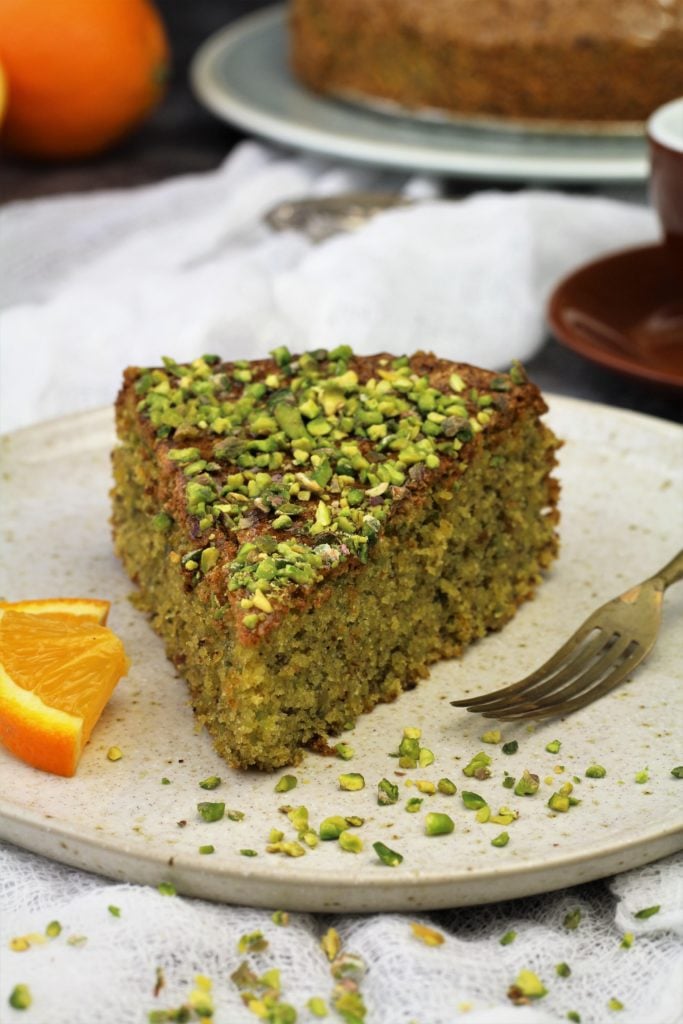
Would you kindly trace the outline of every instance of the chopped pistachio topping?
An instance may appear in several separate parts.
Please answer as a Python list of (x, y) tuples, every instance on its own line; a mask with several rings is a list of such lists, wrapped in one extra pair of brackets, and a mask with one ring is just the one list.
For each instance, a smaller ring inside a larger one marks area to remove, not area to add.
[(309, 827), (309, 813), (307, 807), (303, 805), (294, 808), (290, 808), (286, 813), (288, 818), (294, 827), (298, 832), (306, 831)]
[(305, 855), (306, 851), (304, 847), (298, 841), (286, 841), (282, 840), (274, 843), (269, 844), (266, 848), (266, 852), (273, 854), (281, 853), (289, 857), (297, 858)]
[(223, 818), (225, 811), (225, 802), (205, 802), (197, 803), (197, 811), (202, 820), (209, 823), (218, 821)]
[(504, 825), (508, 825), (519, 818), (519, 812), (506, 806), (501, 806), (495, 815), (491, 814), (490, 818), (488, 819), (491, 823)]
[(121, 749), (117, 746), (113, 746), (108, 749), (107, 754), (107, 759), (112, 762), (115, 762), (119, 760), (123, 757), (123, 753)]
[(424, 768), (434, 763), (435, 757), (432, 751), (425, 747), (421, 747), (418, 756), (418, 766)]
[(248, 848), (244, 848), (239, 850), (240, 855), (247, 857), (254, 857), (258, 856), (257, 851)]
[(641, 785), (649, 781), (649, 773), (648, 769), (644, 769), (637, 772), (634, 778), (636, 783)]
[(286, 927), (289, 923), (290, 919), (288, 911), (279, 910), (275, 910), (271, 916), (272, 922), (278, 926)]
[(560, 787), (559, 791), (555, 792), (548, 800), (548, 806), (556, 812), (565, 813), (569, 811), (570, 807), (578, 805), (581, 801), (571, 795), (573, 790), (573, 783), (567, 782)]
[(398, 866), (403, 860), (403, 855), (391, 849), (380, 841), (373, 843), (373, 848), (381, 862), (386, 865), (393, 867)]
[(546, 744), (545, 749), (548, 753), (556, 754), (560, 752), (561, 746), (561, 740), (555, 739)]
[(535, 794), (538, 790), (540, 782), (538, 776), (525, 769), (523, 774), (517, 782), (514, 788), (515, 795), (520, 796), (530, 796)]
[(514, 942), (517, 936), (517, 932), (514, 930), (509, 930), (500, 937), (499, 943), (504, 946), (509, 945)]
[(439, 793), (450, 796), (456, 794), (457, 790), (457, 786), (449, 778), (445, 777), (439, 780), (437, 784), (437, 789)]
[(615, 997), (611, 997), (608, 1002), (608, 1008), (613, 1011), (620, 1011), (624, 1009), (624, 1005), (619, 999)]
[(576, 1011), (568, 1011), (566, 1016), (569, 1021), (573, 1022), (573, 1024), (581, 1024), (581, 1019), (580, 1014)]
[(115, 905), (108, 905), (108, 912), (113, 916), (119, 919), (121, 915), (121, 911), (119, 907)]
[(331, 963), (336, 958), (341, 951), (342, 945), (340, 936), (335, 928), (330, 927), (323, 936), (320, 944), (328, 959)]
[(417, 813), (421, 808), (423, 802), (423, 798), (411, 797), (406, 802), (405, 806), (405, 810), (409, 813)]
[[(246, 629), (254, 629), (285, 589), (311, 583), (337, 563), (353, 557), (365, 562), (394, 505), (403, 498), (406, 487), (416, 486), (445, 459), (457, 460), (461, 449), (494, 420), (499, 406), (508, 401), (503, 393), (525, 383), (523, 372), (516, 365), (508, 376), (493, 377), (485, 389), (469, 388), (457, 372), (435, 387), (428, 374), (417, 373), (409, 359), (376, 363), (368, 380), (355, 371), (352, 350), (347, 346), (293, 356), (282, 346), (271, 352), (276, 368), (246, 363), (224, 363), (207, 355), (184, 365), (164, 357), (162, 368), (140, 369), (135, 385), (139, 410), (166, 445), (166, 458), (184, 478), (187, 514), (196, 518), (199, 533), (208, 538), (216, 524), (235, 539), (225, 552), (204, 541), (183, 566), (196, 579), (224, 563), (229, 587), (258, 602), (259, 611), (249, 611), (242, 620)], [(155, 528), (169, 531), (173, 520), (162, 510), (155, 519)], [(259, 523), (269, 527), (254, 538), (252, 527)], [(273, 541), (273, 531), (282, 535), (282, 542)]]
[(561, 962), (555, 965), (557, 966), (555, 968), (557, 976), (565, 978), (571, 976), (571, 969), (569, 965), (565, 962)]
[(435, 784), (428, 780), (415, 780), (415, 786), (419, 792), (428, 795), (434, 795), (438, 789)]
[(499, 729), (485, 731), (480, 738), (482, 742), (490, 744), (497, 744), (501, 742), (502, 735)]
[(576, 908), (573, 910), (568, 912), (565, 916), (563, 922), (563, 926), (569, 930), (576, 930), (580, 924), (582, 913), (580, 908)]
[(350, 816), (346, 816), (345, 819), (347, 823), (350, 827), (361, 827), (364, 823), (365, 819), (355, 815)]
[(671, 775), (678, 779), (683, 779), (683, 766), (676, 766), (671, 769)]
[(161, 895), (172, 896), (178, 895), (177, 894), (175, 887), (171, 882), (163, 881), (157, 886), (157, 890)]
[(474, 777), (480, 780), (490, 777), (490, 771), (489, 767), (492, 759), (489, 755), (482, 751), (475, 755), (467, 765), (462, 769), (465, 776), (470, 777)]
[(385, 778), (378, 783), (378, 790), (377, 803), (381, 806), (391, 805), (397, 803), (399, 796), (399, 791), (398, 786)]
[(597, 779), (604, 778), (607, 773), (606, 769), (602, 766), (597, 764), (593, 764), (588, 767), (585, 772), (585, 776), (589, 778)]
[(9, 943), (9, 948), (15, 952), (24, 952), (30, 948), (31, 944), (29, 937), (25, 936), (18, 936), (11, 939)]
[(519, 973), (514, 983), (508, 991), (508, 996), (511, 1000), (514, 1003), (523, 1005), (532, 999), (542, 998), (547, 994), (547, 990), (541, 980), (535, 972), (527, 969), (522, 969)]
[(54, 938), (60, 935), (62, 930), (62, 927), (60, 922), (56, 920), (52, 921), (46, 926), (45, 933), (48, 938)]
[(485, 799), (474, 792), (464, 791), (461, 794), (462, 801), (466, 809), (471, 810), (477, 810), (488, 805)]
[(296, 787), (298, 781), (296, 776), (290, 774), (286, 774), (280, 778), (274, 788), (274, 792), (281, 793), (288, 792)]
[(328, 1017), (328, 1008), (324, 998), (314, 996), (307, 1001), (306, 1005), (311, 1014), (315, 1017), (321, 1019)]
[(336, 755), (343, 760), (349, 760), (353, 758), (354, 754), (353, 748), (348, 744), (340, 742), (341, 743), (336, 744), (334, 748)]
[(340, 789), (348, 791), (357, 791), (363, 789), (365, 785), (364, 777), (359, 773), (347, 773), (339, 776), (339, 785)]
[(509, 841), (509, 835), (505, 830), (497, 836), (491, 840), (491, 845), (495, 847), (503, 847), (507, 845)]
[(507, 755), (511, 755), (517, 752), (519, 747), (519, 744), (517, 740), (511, 740), (511, 741), (504, 743), (501, 748), (503, 753)]
[[(409, 727), (404, 729), (402, 738), (398, 748), (399, 764), (401, 768), (412, 769), (418, 766), (425, 767), (434, 760), (432, 752), (426, 749), (424, 755), (422, 753), (423, 749), (420, 745), (421, 730), (415, 728)], [(420, 760), (422, 755), (423, 761)]]
[(209, 844), (199, 846), (198, 850), (199, 854), (204, 855), (209, 855), (215, 853), (215, 846)]
[(311, 995), (311, 996), (306, 1003), (307, 1010), (315, 1017), (322, 1020), (323, 1018), (328, 1016), (329, 1012), (327, 1002), (318, 995)]
[(339, 816), (332, 816), (323, 820), (319, 828), (320, 839), (326, 841), (338, 839), (341, 833), (347, 828), (348, 824), (346, 818)]
[(633, 916), (637, 919), (644, 920), (642, 919), (647, 919), (657, 914), (661, 910), (661, 905), (654, 905), (635, 912)]
[(173, 518), (165, 512), (160, 512), (152, 518), (151, 523), (152, 529), (158, 532), (163, 533), (168, 532), (173, 524)]
[(333, 989), (332, 1004), (339, 1017), (347, 1024), (363, 1024), (366, 1018), (367, 1010), (360, 992), (356, 989), (350, 990), (345, 982), (341, 982)]
[(358, 853), (362, 851), (363, 847), (363, 843), (359, 836), (347, 830), (343, 830), (338, 837), (339, 846), (346, 852)]
[(445, 941), (444, 935), (440, 932), (432, 928), (417, 922), (411, 922), (411, 929), (414, 937), (426, 945), (435, 947), (442, 945)]
[(199, 782), (199, 786), (203, 789), (208, 790), (213, 790), (217, 788), (221, 783), (220, 777), (216, 776), (211, 776)]
[(626, 949), (630, 949), (632, 947), (635, 940), (635, 936), (633, 932), (625, 932), (620, 943), (620, 948)]
[(29, 988), (26, 984), (20, 983), (15, 985), (10, 994), (8, 1002), (13, 1009), (20, 1010), (25, 1010), (31, 1007), (32, 1001), (32, 997)]
[(262, 952), (268, 948), (268, 943), (260, 929), (243, 935), (238, 939), (237, 949), (238, 953), (242, 954), (247, 953)]
[(425, 834), (429, 836), (436, 836), (449, 834), (454, 831), (455, 825), (449, 815), (435, 812), (429, 812), (425, 818)]

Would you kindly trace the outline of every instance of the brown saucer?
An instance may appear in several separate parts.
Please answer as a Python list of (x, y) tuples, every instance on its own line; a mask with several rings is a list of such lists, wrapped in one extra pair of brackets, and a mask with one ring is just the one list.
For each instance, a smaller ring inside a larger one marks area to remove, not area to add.
[(662, 244), (619, 252), (582, 267), (560, 282), (550, 299), (547, 314), (551, 330), (561, 343), (593, 362), (639, 379), (683, 389), (683, 267), (677, 266)]

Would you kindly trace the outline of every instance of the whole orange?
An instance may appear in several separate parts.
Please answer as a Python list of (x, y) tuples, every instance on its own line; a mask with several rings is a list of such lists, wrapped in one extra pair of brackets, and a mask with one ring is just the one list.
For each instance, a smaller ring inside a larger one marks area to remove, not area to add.
[(0, 0), (0, 57), (8, 82), (8, 105), (0, 137), (12, 150), (31, 156), (62, 159), (86, 156), (104, 150), (140, 122), (161, 98), (168, 71), (169, 47), (162, 20), (150, 0)]

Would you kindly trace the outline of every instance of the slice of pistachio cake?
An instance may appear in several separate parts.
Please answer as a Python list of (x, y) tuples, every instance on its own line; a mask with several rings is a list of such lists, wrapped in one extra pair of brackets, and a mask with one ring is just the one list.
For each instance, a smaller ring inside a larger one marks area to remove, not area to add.
[(163, 638), (170, 658), (188, 682), (195, 714), (211, 733), (217, 751), (232, 765), (273, 769), (299, 760), (303, 748), (349, 726), (359, 714), (413, 686), (435, 660), (459, 655), (468, 643), (503, 625), (535, 588), (557, 551), (558, 483), (551, 475), (559, 442), (541, 419), (546, 403), (519, 365), (502, 375), (428, 355), (358, 357), (346, 346), (294, 356), (281, 347), (268, 360), (227, 362), (209, 355), (182, 366), (167, 358), (159, 369), (128, 368), (117, 403), (118, 445), (114, 452), (113, 524), (116, 549), (140, 591), (140, 603)]

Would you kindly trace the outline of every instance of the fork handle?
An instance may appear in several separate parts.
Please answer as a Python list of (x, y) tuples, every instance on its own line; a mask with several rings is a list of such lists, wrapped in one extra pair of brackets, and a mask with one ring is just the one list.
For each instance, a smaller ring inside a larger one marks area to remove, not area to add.
[(660, 570), (651, 577), (652, 581), (661, 581), (664, 590), (669, 586), (683, 578), (683, 548)]

